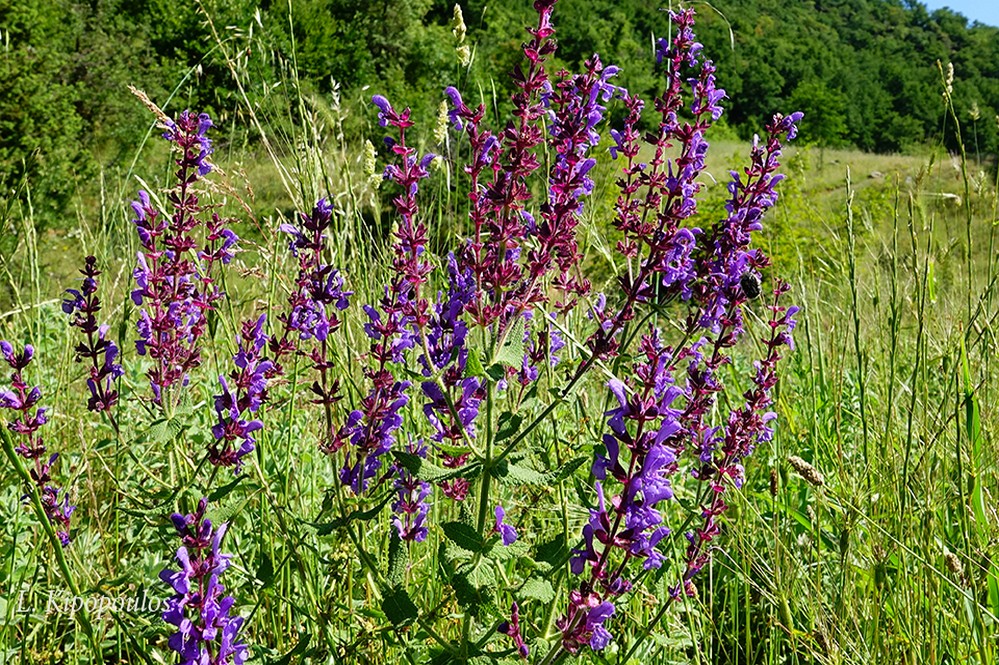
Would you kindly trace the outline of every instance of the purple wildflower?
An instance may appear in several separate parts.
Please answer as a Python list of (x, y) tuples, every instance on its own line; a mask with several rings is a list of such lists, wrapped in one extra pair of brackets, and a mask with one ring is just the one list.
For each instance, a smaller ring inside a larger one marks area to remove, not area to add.
[(520, 632), (519, 611), (518, 603), (514, 602), (511, 608), (511, 617), (510, 621), (503, 621), (497, 629), (500, 633), (505, 634), (512, 638), (515, 646), (519, 655), (526, 661), (529, 656), (530, 651), (524, 640)]
[(239, 349), (234, 358), (235, 369), (229, 376), (229, 381), (223, 376), (218, 377), (223, 392), (214, 396), (214, 405), (218, 421), (211, 429), (215, 440), (209, 446), (209, 460), (213, 465), (232, 467), (238, 472), (242, 465), (242, 458), (255, 449), (254, 432), (262, 428), (263, 424), (257, 419), (246, 421), (247, 414), (255, 413), (266, 399), (268, 377), (273, 368), (273, 363), (262, 356), (269, 337), (262, 331), (267, 315), (262, 315), (255, 321), (247, 321), (243, 323), (239, 340)]
[(53, 454), (43, 461), (47, 451), (42, 438), (37, 431), (47, 422), (46, 408), (37, 406), (41, 399), (41, 390), (37, 386), (29, 388), (23, 377), (23, 371), (33, 360), (34, 350), (31, 345), (26, 345), (21, 353), (15, 353), (13, 346), (8, 341), (0, 341), (0, 356), (12, 369), (10, 389), (0, 389), (0, 409), (8, 409), (16, 414), (6, 425), (20, 440), (14, 451), (34, 464), (29, 471), (30, 477), (37, 487), (44, 510), (63, 546), (68, 546), (70, 542), (70, 520), (76, 506), (70, 505), (67, 493), (50, 483), (52, 467), (58, 459), (59, 454)]
[(178, 654), (182, 663), (193, 665), (240, 665), (248, 659), (248, 648), (237, 637), (244, 620), (241, 616), (230, 616), (236, 599), (225, 594), (225, 588), (218, 579), (229, 568), (231, 555), (221, 553), (221, 544), (228, 527), (226, 522), (215, 528), (206, 516), (207, 500), (202, 498), (195, 513), (187, 515), (173, 514), (171, 520), (183, 544), (175, 553), (180, 570), (165, 569), (159, 574), (160, 579), (171, 587), (174, 593), (166, 602), (167, 609), (162, 613), (163, 620), (177, 628), (168, 641), (169, 647)]
[[(184, 111), (176, 120), (169, 122), (163, 137), (175, 144), (180, 155), (175, 161), (178, 167), (175, 176), (178, 185), (167, 196), (173, 210), (168, 221), (162, 220), (160, 212), (153, 207), (146, 192), (140, 191), (138, 200), (132, 202), (141, 247), (134, 272), (136, 287), (132, 293), (132, 300), (139, 308), (137, 353), (151, 357), (155, 363), (148, 373), (155, 403), (162, 404), (163, 390), (178, 384), (186, 386), (189, 371), (201, 364), (199, 341), (207, 325), (206, 313), (224, 294), (214, 282), (212, 275), (214, 264), (230, 262), (239, 238), (227, 227), (228, 222), (214, 213), (208, 222), (202, 222), (201, 216), (204, 210), (194, 189), (195, 184), (212, 170), (207, 160), (212, 150), (206, 134), (212, 123), (208, 116)], [(200, 248), (193, 234), (202, 224), (205, 228), (205, 242)]]
[[(123, 375), (123, 369), (118, 362), (119, 350), (116, 344), (107, 338), (108, 326), (98, 324), (96, 315), (101, 309), (101, 302), (96, 293), (98, 285), (97, 277), (102, 273), (96, 267), (96, 257), (88, 256), (81, 272), (84, 276), (80, 290), (68, 289), (69, 297), (64, 300), (62, 308), (65, 313), (74, 316), (70, 324), (79, 328), (87, 337), (74, 348), (76, 362), (88, 359), (90, 364), (87, 385), (91, 394), (88, 403), (88, 410), (96, 412), (109, 412), (118, 401), (118, 392), (115, 388), (115, 381)], [(110, 413), (112, 423), (116, 425)]]
[(495, 519), (494, 528), (494, 532), (500, 534), (502, 542), (504, 546), (509, 546), (518, 540), (518, 533), (514, 527), (504, 522), (505, 515), (505, 511), (501, 505), (497, 505), (494, 511)]
[[(392, 505), (392, 509), (396, 516), (393, 521), (401, 540), (408, 542), (423, 542), (428, 534), (426, 520), (430, 505), (427, 500), (431, 492), (431, 485), (413, 476), (407, 469), (397, 463), (394, 487), (397, 493), (397, 499)], [(427, 455), (427, 447), (421, 440), (414, 442), (410, 440), (405, 451), (424, 459)]]

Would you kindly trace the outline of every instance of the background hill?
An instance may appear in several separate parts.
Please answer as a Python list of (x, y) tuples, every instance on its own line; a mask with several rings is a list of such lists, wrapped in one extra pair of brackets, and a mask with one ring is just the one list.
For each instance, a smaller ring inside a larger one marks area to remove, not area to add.
[[(456, 82), (490, 100), (506, 100), (507, 74), (516, 62), (530, 8), (527, 0), (468, 0), (462, 3), (473, 59), (466, 69), (455, 56), (451, 0), (208, 0), (190, 4), (162, 0), (0, 0), (0, 76), (0, 182), (8, 193), (29, 173), (36, 209), (50, 217), (63, 208), (69, 195), (102, 171), (127, 161), (150, 124), (147, 114), (125, 89), (135, 83), (169, 112), (187, 107), (205, 109), (224, 123), (238, 108), (266, 105), (293, 118), (299, 94), (327, 96), (338, 81), (348, 105), (369, 97), (368, 85), (410, 106), (425, 118), (433, 117), (441, 88)], [(968, 148), (984, 156), (999, 150), (999, 29), (975, 24), (948, 10), (930, 11), (912, 0), (720, 0), (699, 6), (698, 36), (718, 61), (720, 83), (729, 93), (726, 121), (743, 139), (752, 135), (775, 108), (805, 110), (802, 138), (806, 143), (881, 152), (909, 151), (939, 139), (954, 147), (957, 141), (941, 110), (942, 75), (935, 63), (954, 63), (954, 103), (968, 131)], [(648, 66), (653, 38), (668, 33), (667, 13), (646, 0), (562, 0), (556, 10), (561, 62), (574, 67), (594, 52), (624, 69), (620, 81), (635, 92), (652, 94), (657, 83)], [(229, 140), (255, 141), (247, 122), (233, 123)]]

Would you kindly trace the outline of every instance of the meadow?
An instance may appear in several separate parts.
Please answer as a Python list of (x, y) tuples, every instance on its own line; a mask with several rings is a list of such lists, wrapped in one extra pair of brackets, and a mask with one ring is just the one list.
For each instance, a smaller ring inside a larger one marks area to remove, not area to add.
[[(685, 77), (665, 77), (666, 99), (684, 100), (683, 122), (699, 127), (711, 145), (703, 165), (695, 158), (698, 139), (673, 128), (617, 140), (605, 130), (629, 126), (625, 103), (592, 66), (531, 119), (564, 132), (505, 134), (494, 159), (477, 137), (476, 103), (499, 107), (479, 90), (410, 126), (403, 99), (292, 96), (289, 108), (246, 105), (210, 129), (150, 103), (150, 135), (131, 161), (80, 198), (61, 229), (36, 224), (29, 178), (6, 199), (0, 215), (0, 327), (4, 421), (28, 423), (5, 434), (0, 480), (0, 662), (7, 663), (472, 663), (995, 663), (999, 648), (999, 457), (992, 425), (999, 400), (996, 360), (999, 197), (994, 159), (931, 147), (900, 156), (787, 144), (775, 202), (748, 186), (766, 180), (749, 162), (752, 146), (721, 127), (712, 133), (712, 101), (693, 112)], [(695, 197), (671, 192), (640, 209), (665, 227), (623, 214), (622, 170), (659, 159), (700, 185)], [(477, 225), (470, 163), (507, 198)], [(664, 69), (705, 74), (685, 54), (682, 33), (663, 48)], [(172, 236), (195, 239), (187, 267), (157, 243)], [(736, 233), (741, 206), (764, 213), (761, 229)], [(70, 498), (71, 517), (47, 504), (51, 485)], [(78, 271), (92, 257), (99, 309)], [(542, 108), (528, 75), (518, 110)], [(959, 122), (942, 80), (940, 118)], [(498, 245), (489, 262), (462, 240)], [(730, 169), (745, 169), (744, 190), (728, 188)], [(530, 43), (544, 54), (543, 9)], [(205, 656), (178, 656), (194, 634)], [(143, 315), (175, 327), (142, 331)], [(789, 132), (783, 116), (769, 134), (784, 142)], [(366, 115), (365, 136), (343, 129)], [(688, 250), (683, 229), (704, 229)], [(171, 296), (185, 314), (158, 307)], [(595, 112), (602, 142), (588, 135)], [(224, 229), (240, 236), (230, 252)], [(696, 213), (676, 203), (696, 197)], [(642, 253), (619, 251), (631, 239)], [(215, 152), (201, 154), (207, 132)]]

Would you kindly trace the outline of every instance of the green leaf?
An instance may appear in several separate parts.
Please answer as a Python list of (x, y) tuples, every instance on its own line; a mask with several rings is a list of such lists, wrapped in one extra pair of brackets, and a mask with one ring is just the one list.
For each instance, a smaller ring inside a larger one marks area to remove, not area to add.
[(518, 317), (511, 325), (507, 332), (502, 347), (496, 351), (493, 362), (506, 365), (516, 368), (520, 368), (523, 362), (524, 350), (524, 341), (525, 321), (523, 317)]
[(494, 442), (498, 443), (512, 437), (518, 432), (523, 421), (523, 417), (508, 411), (500, 415), (496, 434)]
[(486, 375), (494, 382), (498, 382), (504, 379), (506, 375), (505, 367), (501, 364), (497, 363), (489, 366), (485, 371)]
[(493, 475), (501, 481), (505, 483), (519, 485), (531, 485), (540, 486), (550, 484), (550, 476), (527, 466), (521, 466), (513, 463), (508, 460), (503, 460), (500, 464), (496, 465), (493, 470)]
[(368, 521), (376, 517), (392, 498), (393, 494), (389, 493), (373, 507), (367, 510), (354, 510), (345, 517), (341, 517), (328, 523), (320, 524), (310, 523), (316, 527), (318, 536), (324, 536), (329, 534), (346, 526), (350, 523), (356, 520)]
[(566, 540), (563, 534), (558, 534), (555, 538), (540, 544), (536, 547), (533, 558), (536, 562), (546, 564), (549, 569), (561, 565), (566, 559), (569, 553)]
[(482, 615), (483, 611), (494, 605), (492, 587), (495, 583), (495, 578), (487, 567), (480, 564), (470, 571), (455, 574), (451, 579), (451, 586), (455, 593), (455, 597), (459, 604), (473, 616), (478, 617)]
[(492, 561), (506, 561), (526, 556), (529, 554), (529, 548), (526, 544), (519, 540), (508, 546), (503, 546), (498, 536), (492, 540), (492, 544), (484, 555)]
[(520, 596), (525, 599), (530, 600), (535, 600), (544, 604), (552, 602), (556, 596), (555, 591), (550, 581), (541, 578), (533, 577), (527, 580), (520, 589)]
[(448, 469), (437, 466), (416, 455), (400, 451), (391, 451), (398, 462), (415, 477), (431, 483), (437, 483), (460, 476), (468, 477), (473, 465), (467, 465), (459, 469)]
[(449, 522), (442, 525), (442, 529), (446, 537), (453, 543), (459, 547), (470, 552), (477, 553), (483, 552), (485, 548), (483, 541), (480, 535), (474, 528), (467, 524), (460, 522)]
[(147, 440), (159, 444), (165, 444), (171, 442), (181, 434), (184, 429), (184, 423), (177, 417), (169, 419), (164, 418), (153, 421), (148, 429), (146, 433)]
[(479, 358), (478, 352), (474, 349), (470, 349), (467, 357), (464, 377), (479, 377), (485, 375), (485, 370)]
[(406, 591), (400, 587), (396, 587), (384, 595), (381, 605), (381, 607), (386, 616), (393, 625), (397, 627), (404, 626), (413, 623), (418, 617), (419, 613), (417, 608)]
[(235, 489), (238, 484), (248, 477), (248, 476), (244, 474), (238, 476), (232, 481), (212, 491), (208, 496), (209, 503), (218, 501), (224, 498)]
[(590, 457), (578, 457), (562, 465), (554, 474), (552, 478), (552, 484), (560, 483), (574, 474), (576, 470), (589, 461)]
[(409, 550), (403, 543), (398, 534), (397, 530), (393, 527), (391, 534), (388, 552), (388, 570), (387, 579), (390, 585), (400, 585), (403, 581), (405, 572), (408, 561)]

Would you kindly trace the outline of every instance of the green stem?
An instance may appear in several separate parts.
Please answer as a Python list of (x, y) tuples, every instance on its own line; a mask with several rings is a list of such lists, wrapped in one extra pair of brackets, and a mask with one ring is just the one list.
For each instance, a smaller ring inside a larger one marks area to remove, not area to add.
[[(56, 533), (45, 511), (36, 485), (25, 468), (19, 455), (15, 452), (12, 440), (6, 429), (0, 427), (0, 438), (6, 456), (26, 487), (36, 514), (55, 552), (56, 561), (65, 582), (75, 597), (80, 597), (81, 593), (66, 559), (63, 545)], [(88, 638), (95, 657), (94, 662), (103, 662), (102, 654), (85, 603), (77, 614), (81, 625)]]

